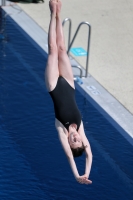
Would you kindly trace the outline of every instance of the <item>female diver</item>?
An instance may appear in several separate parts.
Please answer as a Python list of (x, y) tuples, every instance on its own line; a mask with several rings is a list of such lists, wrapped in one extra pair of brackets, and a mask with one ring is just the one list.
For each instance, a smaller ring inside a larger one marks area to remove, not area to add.
[[(47, 89), (52, 98), (54, 104), (55, 114), (55, 126), (57, 130), (61, 144), (67, 157), (71, 167), (73, 173), (75, 178), (79, 183), (86, 184), (90, 184), (93, 182), (88, 179), (90, 173), (92, 162), (92, 154), (90, 146), (84, 131), (83, 123), (81, 119), (81, 115), (77, 107), (75, 100), (75, 89), (72, 70), (68, 56), (67, 56), (64, 39), (60, 15), (61, 7), (61, 1), (57, 0), (49, 0), (49, 6), (51, 13), (51, 18), (49, 27), (48, 40), (49, 53), (48, 58), (47, 64), (45, 72), (45, 81)], [(81, 155), (84, 150), (86, 154), (86, 159), (85, 174), (81, 176), (79, 175), (74, 159), (74, 157)]]

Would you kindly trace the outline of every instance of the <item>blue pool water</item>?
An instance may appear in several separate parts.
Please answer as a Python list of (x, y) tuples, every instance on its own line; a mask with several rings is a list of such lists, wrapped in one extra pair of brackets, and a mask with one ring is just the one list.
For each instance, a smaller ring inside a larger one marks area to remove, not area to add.
[[(93, 163), (90, 178), (93, 182), (92, 185), (81, 185), (76, 182), (73, 176), (66, 157), (65, 157), (54, 126), (54, 111), (52, 101), (45, 87), (44, 80), (44, 72), (46, 64), (47, 56), (23, 30), (8, 16), (6, 18), (6, 25), (3, 32), (6, 41), (0, 40), (0, 200), (76, 200), (110, 200), (114, 199), (119, 200), (133, 200), (133, 148), (121, 135), (93, 106), (89, 101), (76, 90), (76, 98), (78, 106), (81, 111), (86, 134), (90, 142), (93, 154)], [(84, 172), (85, 164), (85, 156), (75, 159), (81, 176)], [(4, 23), (1, 19), (0, 26), (1, 31)]]

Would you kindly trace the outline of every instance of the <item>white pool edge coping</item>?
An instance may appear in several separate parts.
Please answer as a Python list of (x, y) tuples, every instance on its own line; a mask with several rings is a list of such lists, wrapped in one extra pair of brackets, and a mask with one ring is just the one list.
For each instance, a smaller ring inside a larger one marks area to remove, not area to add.
[[(75, 83), (76, 87), (93, 105), (95, 107), (99, 110), (99, 112), (103, 114), (116, 129), (127, 139), (129, 143), (133, 145), (133, 115), (108, 92), (89, 74), (87, 78), (82, 78), (83, 84), (81, 84)], [(28, 34), (31, 38), (36, 42), (33, 44), (42, 48), (38, 48), (45, 57), (47, 52), (48, 54), (47, 37), (47, 33), (29, 16), (18, 6), (17, 5), (11, 6), (10, 7), (10, 2), (7, 2), (5, 6), (1, 8), (18, 24), (26, 33), (25, 36)], [(72, 65), (79, 65), (77, 61), (73, 59), (70, 60), (70, 61)], [(73, 73), (75, 74), (79, 74), (79, 72), (77, 69), (73, 68)]]

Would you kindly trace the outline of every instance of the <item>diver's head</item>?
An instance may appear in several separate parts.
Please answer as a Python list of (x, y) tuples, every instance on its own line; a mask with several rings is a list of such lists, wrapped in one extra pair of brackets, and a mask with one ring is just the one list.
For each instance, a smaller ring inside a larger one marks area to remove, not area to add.
[(77, 132), (76, 127), (74, 124), (71, 124), (69, 127), (68, 140), (70, 147), (72, 151), (74, 157), (76, 157), (81, 156), (84, 150), (84, 145), (83, 147), (82, 139), (79, 133)]

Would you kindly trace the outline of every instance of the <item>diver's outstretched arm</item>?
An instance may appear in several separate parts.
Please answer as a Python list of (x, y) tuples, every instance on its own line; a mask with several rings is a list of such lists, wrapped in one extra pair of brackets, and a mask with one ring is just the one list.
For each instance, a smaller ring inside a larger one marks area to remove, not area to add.
[[(86, 157), (86, 161), (85, 174), (87, 177), (88, 178), (90, 174), (91, 167), (92, 163), (92, 154), (89, 142), (88, 141), (86, 137), (85, 142), (86, 146), (85, 147)], [(84, 142), (83, 143), (84, 145)]]
[(89, 178), (92, 162), (92, 154), (90, 145), (88, 140), (85, 134), (83, 126), (83, 122), (81, 120), (81, 124), (79, 130), (80, 136), (81, 134), (83, 144), (85, 148), (86, 158), (86, 162), (85, 173), (86, 174), (82, 175), (88, 179)]

